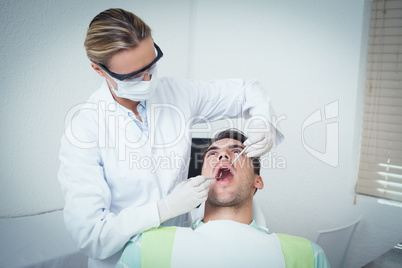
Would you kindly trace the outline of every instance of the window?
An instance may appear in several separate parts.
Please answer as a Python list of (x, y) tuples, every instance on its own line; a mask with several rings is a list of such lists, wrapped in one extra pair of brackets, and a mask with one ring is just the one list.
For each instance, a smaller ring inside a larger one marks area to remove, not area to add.
[(372, 0), (371, 15), (366, 90), (365, 97), (361, 151), (358, 181), (356, 187), (356, 192), (369, 195), (398, 201), (402, 201), (402, 55), (402, 0)]

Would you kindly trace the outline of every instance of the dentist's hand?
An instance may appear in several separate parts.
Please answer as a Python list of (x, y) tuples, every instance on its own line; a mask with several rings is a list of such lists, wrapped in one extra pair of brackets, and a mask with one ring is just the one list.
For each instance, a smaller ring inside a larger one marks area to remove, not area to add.
[(244, 143), (245, 146), (249, 146), (245, 151), (248, 157), (256, 157), (261, 156), (265, 154), (270, 151), (273, 146), (275, 142), (275, 129), (269, 122), (261, 120), (256, 120), (251, 122), (250, 126), (250, 130), (248, 134), (249, 137)]
[(178, 184), (169, 195), (162, 199), (158, 201), (157, 205), (159, 210), (160, 222), (163, 222), (169, 219), (183, 214), (190, 211), (206, 200), (209, 192), (210, 180), (206, 180), (205, 176), (196, 176), (198, 177), (191, 178)]

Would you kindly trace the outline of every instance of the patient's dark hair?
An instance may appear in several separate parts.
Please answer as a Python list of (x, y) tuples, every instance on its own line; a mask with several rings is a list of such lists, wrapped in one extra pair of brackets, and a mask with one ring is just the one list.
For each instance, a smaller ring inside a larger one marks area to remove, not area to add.
[[(244, 133), (243, 134), (240, 130), (234, 129), (228, 129), (219, 133), (213, 138), (212, 138), (210, 143), (204, 148), (203, 153), (203, 160), (204, 158), (208, 148), (215, 142), (226, 138), (233, 139), (239, 141), (243, 144), (247, 139), (247, 138)], [(259, 157), (253, 157), (251, 158), (255, 174), (260, 175), (260, 166), (261, 166)]]

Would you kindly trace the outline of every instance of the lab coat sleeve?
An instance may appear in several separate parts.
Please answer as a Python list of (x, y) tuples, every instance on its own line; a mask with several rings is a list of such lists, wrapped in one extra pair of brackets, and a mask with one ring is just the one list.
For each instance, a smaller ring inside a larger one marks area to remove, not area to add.
[[(150, 203), (140, 207), (129, 207), (124, 209), (117, 215), (110, 212), (111, 198), (110, 190), (104, 177), (103, 166), (99, 148), (96, 143), (97, 139), (97, 113), (87, 109), (75, 118), (63, 137), (61, 143), (61, 148), (59, 156), (61, 163), (58, 176), (65, 199), (64, 218), (67, 229), (76, 245), (90, 257), (97, 259), (105, 259), (122, 249), (131, 237), (144, 231), (159, 226), (159, 217), (156, 202)], [(74, 129), (74, 135), (69, 134), (71, 129)]]
[(217, 120), (227, 118), (242, 117), (246, 119), (258, 117), (270, 122), (276, 131), (276, 141), (275, 145), (279, 144), (283, 139), (283, 135), (279, 129), (275, 115), (271, 103), (271, 99), (266, 89), (256, 80), (245, 81), (241, 79), (228, 79), (224, 80), (213, 80), (205, 82), (193, 82), (194, 93), (193, 104), (195, 114), (193, 116), (201, 115), (198, 121), (194, 119), (194, 123), (204, 122), (210, 120)]

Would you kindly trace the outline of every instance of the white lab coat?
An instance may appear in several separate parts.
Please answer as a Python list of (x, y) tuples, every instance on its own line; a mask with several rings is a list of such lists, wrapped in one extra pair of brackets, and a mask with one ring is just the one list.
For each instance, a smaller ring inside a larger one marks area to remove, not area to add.
[[(256, 80), (247, 82), (239, 79), (204, 81), (197, 81), (169, 78), (161, 78), (155, 93), (146, 103), (149, 128), (149, 138), (145, 137), (139, 128), (128, 115), (118, 108), (105, 82), (90, 98), (78, 112), (74, 110), (74, 116), (61, 141), (59, 179), (65, 198), (64, 216), (67, 229), (77, 246), (90, 257), (90, 266), (103, 267), (114, 267), (126, 243), (135, 235), (152, 228), (160, 226), (157, 205), (157, 201), (166, 196), (180, 182), (187, 179), (188, 166), (191, 146), (191, 133), (189, 129), (196, 123), (228, 117), (262, 115), (271, 120), (270, 99), (267, 93)], [(192, 222), (188, 213), (170, 221), (170, 225), (187, 226)], [(277, 136), (281, 139), (281, 133), (277, 132)]]

